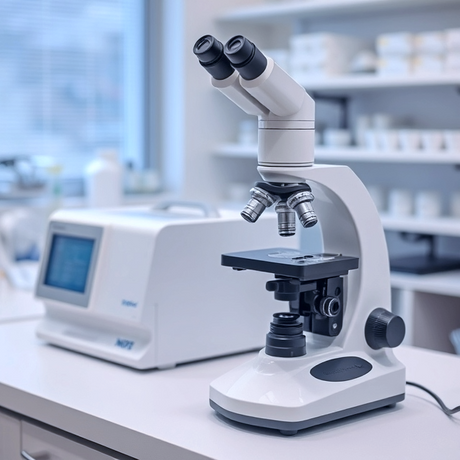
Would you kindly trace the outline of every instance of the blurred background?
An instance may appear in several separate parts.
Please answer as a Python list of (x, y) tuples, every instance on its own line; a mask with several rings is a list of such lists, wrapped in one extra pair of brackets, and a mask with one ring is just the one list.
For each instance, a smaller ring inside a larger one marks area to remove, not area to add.
[[(454, 352), (449, 334), (460, 325), (460, 92), (460, 4), (454, 0), (192, 0), (0, 0), (0, 262), (5, 280), (22, 289), (32, 290), (49, 214), (59, 207), (116, 206), (151, 203), (170, 196), (240, 208), (249, 197), (249, 188), (257, 179), (257, 123), (214, 90), (191, 50), (197, 38), (211, 33), (224, 42), (237, 33), (245, 35), (303, 85), (316, 101), (317, 162), (347, 164), (358, 174), (370, 192), (382, 217), (393, 267), (392, 277), (394, 308), (406, 316), (409, 343)], [(321, 243), (316, 232), (304, 230), (301, 245), (315, 251)], [(412, 256), (428, 260), (428, 272), (420, 273), (406, 263)], [(441, 262), (446, 259), (454, 264), (447, 271)]]

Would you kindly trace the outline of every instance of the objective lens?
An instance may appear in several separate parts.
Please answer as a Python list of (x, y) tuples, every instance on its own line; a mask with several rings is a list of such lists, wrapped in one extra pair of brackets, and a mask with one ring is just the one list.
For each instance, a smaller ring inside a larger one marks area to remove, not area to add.
[(260, 188), (255, 187), (250, 190), (251, 198), (241, 213), (241, 216), (247, 221), (253, 223), (257, 221), (257, 220), (267, 207), (269, 207), (277, 200), (272, 195)]
[(306, 191), (302, 191), (290, 196), (287, 201), (287, 205), (291, 208), (295, 210), (302, 225), (306, 228), (314, 226), (317, 222), (317, 217), (315, 212), (311, 204), (314, 198), (313, 193)]
[(280, 201), (277, 205), (275, 209), (278, 215), (278, 229), (279, 235), (284, 237), (291, 236), (295, 235), (295, 214), (287, 205), (285, 201)]

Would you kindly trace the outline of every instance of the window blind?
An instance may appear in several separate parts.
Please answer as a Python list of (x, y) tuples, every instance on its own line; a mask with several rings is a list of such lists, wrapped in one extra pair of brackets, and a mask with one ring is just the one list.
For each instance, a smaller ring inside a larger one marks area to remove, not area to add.
[[(114, 148), (119, 150), (121, 155), (127, 137), (134, 134), (127, 132), (126, 107), (132, 112), (133, 101), (126, 102), (129, 93), (126, 89), (129, 72), (141, 75), (143, 69), (127, 68), (130, 62), (141, 63), (140, 59), (128, 61), (129, 43), (139, 43), (129, 38), (139, 32), (142, 18), (131, 10), (138, 1), (108, 0), (0, 0), (0, 157), (16, 155), (39, 155), (59, 159), (68, 176), (81, 175), (81, 170), (98, 148)], [(143, 51), (132, 49), (134, 53)]]

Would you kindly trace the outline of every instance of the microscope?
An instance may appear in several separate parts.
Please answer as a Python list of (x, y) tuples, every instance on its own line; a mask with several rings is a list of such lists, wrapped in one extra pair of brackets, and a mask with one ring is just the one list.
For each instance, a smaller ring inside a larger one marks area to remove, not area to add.
[(275, 313), (266, 336), (266, 345), (254, 359), (217, 378), (210, 386), (210, 405), (222, 417), (245, 424), (273, 429), (290, 436), (303, 429), (386, 406), (393, 406), (405, 398), (405, 367), (395, 358), (392, 349), (402, 342), (405, 332), (404, 320), (391, 313), (390, 271), (385, 236), (377, 210), (366, 188), (349, 167), (314, 164), (314, 102), (302, 87), (244, 36), (235, 36), (224, 45), (209, 34), (196, 41), (194, 53), (211, 76), (211, 84), (247, 113), (258, 117), (258, 171), (262, 179), (250, 191), (251, 197), (241, 214), (245, 220), (254, 224), (265, 209), (274, 205), (278, 218), (278, 232), (283, 237), (295, 235), (296, 215), (304, 229), (320, 223), (324, 253), (312, 254), (281, 247), (222, 254), (222, 265), (238, 270), (254, 270), (273, 274), (274, 278), (265, 286), (278, 300), (288, 302), (289, 310)]

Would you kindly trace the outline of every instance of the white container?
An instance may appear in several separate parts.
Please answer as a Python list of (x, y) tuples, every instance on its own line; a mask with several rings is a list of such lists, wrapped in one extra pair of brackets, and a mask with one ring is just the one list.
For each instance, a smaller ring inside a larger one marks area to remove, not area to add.
[(446, 39), (446, 47), (449, 52), (454, 51), (460, 52), (460, 28), (456, 28), (454, 29), (449, 29), (445, 31)]
[(438, 130), (423, 130), (421, 133), (421, 145), (423, 150), (431, 152), (438, 152), (443, 149), (444, 143), (444, 139), (443, 132)]
[(415, 45), (415, 38), (413, 34), (408, 32), (400, 32), (396, 33), (391, 33), (379, 35), (376, 40), (376, 47), (378, 54), (382, 56), (393, 55), (408, 56), (414, 53)]
[(378, 130), (370, 129), (371, 130), (366, 130), (364, 135), (365, 137), (365, 147), (370, 150), (376, 150), (380, 149), (380, 139), (379, 132)]
[(390, 214), (396, 217), (406, 217), (412, 215), (413, 209), (413, 199), (412, 194), (409, 190), (401, 189), (393, 189), (389, 191), (388, 202), (388, 210)]
[(384, 130), (392, 128), (394, 126), (395, 122), (392, 116), (388, 114), (384, 113), (375, 113), (372, 117), (372, 127), (375, 129), (380, 130)]
[(416, 52), (421, 53), (425, 53), (442, 54), (446, 52), (446, 33), (443, 31), (436, 31), (432, 32), (428, 32), (420, 33), (415, 35), (415, 48)]
[(117, 151), (106, 149), (97, 152), (97, 156), (87, 167), (85, 173), (85, 187), (87, 206), (92, 208), (113, 207), (120, 206), (122, 203), (123, 179), (123, 169), (118, 160)]
[(441, 197), (439, 192), (431, 190), (424, 190), (416, 193), (415, 198), (415, 215), (419, 218), (433, 218), (441, 216)]
[(413, 58), (413, 72), (417, 74), (436, 74), (445, 71), (445, 58), (444, 54), (420, 54)]
[(342, 147), (351, 145), (352, 136), (350, 131), (345, 129), (326, 129), (324, 132), (324, 145), (328, 147)]
[(399, 136), (397, 130), (389, 129), (379, 130), (380, 141), (379, 143), (382, 149), (386, 151), (394, 151), (399, 149)]
[(460, 50), (456, 51), (453, 51), (445, 54), (445, 70), (448, 72), (460, 72)]
[(372, 125), (372, 119), (370, 115), (359, 115), (356, 119), (354, 138), (357, 145), (362, 147), (366, 147), (366, 132), (371, 129)]
[(297, 51), (290, 54), (289, 62), (289, 66), (290, 73), (297, 75), (307, 75), (324, 76), (342, 74), (347, 72), (349, 68), (349, 59), (343, 55), (336, 58), (334, 57), (328, 57), (324, 54), (308, 52), (299, 52)]
[(419, 151), (420, 147), (421, 138), (420, 131), (415, 129), (403, 129), (399, 131), (399, 144), (401, 149), (408, 152), (413, 151)]
[(450, 153), (455, 153), (460, 154), (460, 130), (445, 130), (443, 134), (444, 136), (444, 143), (446, 150)]
[(377, 61), (377, 71), (379, 75), (408, 75), (412, 73), (413, 69), (413, 58), (409, 56), (403, 55), (386, 55), (388, 56), (379, 57)]
[(305, 74), (314, 75), (318, 77), (322, 76), (342, 74), (348, 72), (350, 68), (350, 63), (356, 54), (368, 48), (368, 42), (358, 38), (345, 35), (340, 35), (328, 33), (313, 33), (311, 34), (305, 34), (293, 35), (290, 39), (290, 61), (289, 66), (290, 72), (299, 75)]

